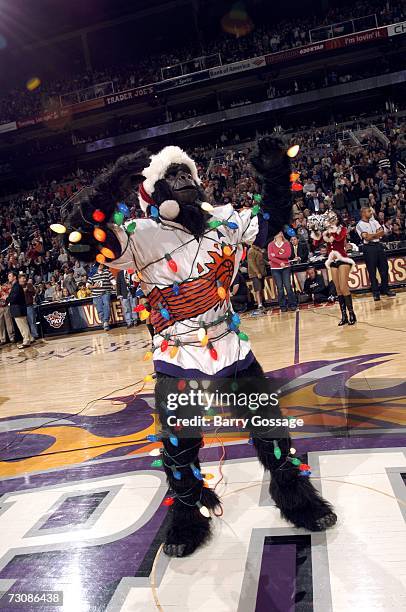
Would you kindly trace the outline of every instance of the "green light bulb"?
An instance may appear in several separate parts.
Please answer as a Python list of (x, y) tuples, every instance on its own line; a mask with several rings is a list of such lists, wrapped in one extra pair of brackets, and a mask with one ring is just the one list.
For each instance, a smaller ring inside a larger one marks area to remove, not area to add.
[(113, 216), (113, 220), (115, 224), (120, 225), (122, 224), (124, 220), (124, 216), (122, 212), (118, 211), (116, 211)]
[[(136, 222), (134, 221), (130, 223), (129, 223), (127, 227), (126, 226), (126, 231), (128, 234), (132, 234), (135, 231), (136, 227)], [(120, 214), (122, 214), (121, 212)]]

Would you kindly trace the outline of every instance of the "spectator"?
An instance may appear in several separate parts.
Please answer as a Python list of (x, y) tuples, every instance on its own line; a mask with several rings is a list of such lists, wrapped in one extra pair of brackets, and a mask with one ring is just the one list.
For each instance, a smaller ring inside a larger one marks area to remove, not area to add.
[(134, 309), (137, 304), (137, 299), (135, 295), (136, 289), (132, 283), (130, 273), (123, 271), (119, 271), (117, 278), (117, 297), (120, 299), (126, 323), (128, 328), (134, 326), (138, 320), (138, 316)]
[(247, 310), (249, 299), (249, 295), (247, 285), (244, 277), (242, 273), (238, 271), (234, 280), (231, 287), (231, 301), (234, 311), (239, 313), (244, 312)]
[(11, 289), (9, 294), (6, 299), (6, 303), (10, 305), (10, 313), (17, 325), (22, 337), (22, 344), (17, 345), (19, 349), (28, 348), (34, 340), (31, 335), (27, 319), (27, 310), (24, 291), (22, 286), (18, 283), (16, 272), (12, 271), (8, 273), (8, 280), (11, 285)]
[(311, 299), (314, 304), (322, 303), (328, 301), (334, 301), (334, 296), (335, 292), (333, 283), (331, 283), (327, 286), (322, 274), (317, 272), (314, 266), (310, 266), (307, 270), (306, 275), (306, 279), (304, 285), (304, 291)]
[(283, 233), (280, 231), (268, 245), (268, 256), (272, 277), (274, 280), (277, 288), (278, 300), (281, 312), (286, 312), (288, 308), (294, 312), (297, 308), (297, 300), (292, 288), (290, 276), (291, 271), (290, 266), (291, 248), (290, 244), (284, 237)]
[[(384, 234), (384, 230), (376, 220), (373, 215), (372, 209), (368, 206), (361, 209), (361, 219), (357, 225), (357, 231), (363, 242), (363, 250), (367, 269), (370, 280), (372, 293), (375, 301), (380, 301), (380, 295), (385, 295), (391, 297), (395, 297), (395, 292), (389, 289), (388, 263), (384, 248), (380, 241)], [(381, 285), (379, 288), (376, 274), (378, 268), (381, 280)]]
[(5, 283), (2, 285), (0, 285), (0, 345), (6, 344), (6, 330), (7, 332), (8, 338), (11, 343), (15, 342), (15, 335), (14, 331), (13, 322), (10, 313), (10, 308), (6, 301), (11, 289), (11, 285), (9, 283)]
[(74, 279), (73, 270), (69, 268), (65, 275), (65, 277), (63, 281), (63, 288), (67, 290), (69, 296), (70, 295), (75, 295), (77, 290), (77, 285)]
[(258, 310), (260, 311), (264, 310), (264, 303), (263, 305), (264, 297), (264, 279), (266, 275), (266, 271), (264, 257), (264, 250), (253, 243), (248, 250), (247, 260), (249, 277), (252, 282), (253, 288)]
[(19, 282), (22, 287), (24, 291), (27, 309), (27, 318), (31, 334), (34, 340), (37, 340), (39, 336), (37, 329), (36, 320), (36, 308), (34, 302), (36, 292), (34, 287), (32, 283), (32, 279), (27, 279), (27, 276), (24, 274), (19, 274)]
[(100, 264), (91, 279), (90, 289), (92, 290), (93, 302), (97, 311), (99, 318), (104, 330), (107, 331), (111, 328), (109, 327), (110, 313), (110, 307), (112, 287), (112, 275), (108, 268), (101, 264)]
[(45, 288), (44, 296), (44, 300), (47, 301), (56, 301), (56, 286), (55, 282), (50, 281), (45, 284), (46, 290)]
[(290, 261), (293, 263), (304, 263), (308, 261), (309, 254), (309, 250), (306, 241), (299, 241), (296, 236), (292, 236), (290, 240), (291, 246), (291, 254)]
[(76, 295), (78, 299), (84, 299), (91, 296), (92, 294), (91, 290), (87, 287), (86, 288), (86, 283), (82, 281), (83, 282), (80, 282), (78, 286), (78, 290)]

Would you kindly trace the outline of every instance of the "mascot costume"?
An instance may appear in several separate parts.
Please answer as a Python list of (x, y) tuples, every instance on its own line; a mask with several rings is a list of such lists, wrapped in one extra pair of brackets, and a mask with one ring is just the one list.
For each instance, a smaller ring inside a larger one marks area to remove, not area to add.
[[(121, 270), (135, 270), (148, 303), (137, 307), (142, 318), (149, 320), (154, 329), (152, 352), (156, 379), (155, 400), (162, 427), (162, 461), (172, 493), (171, 517), (164, 545), (165, 554), (182, 557), (192, 553), (211, 536), (211, 514), (220, 509), (220, 500), (214, 490), (207, 487), (200, 471), (199, 450), (203, 443), (202, 431), (198, 426), (183, 436), (178, 427), (169, 427), (167, 403), (169, 393), (184, 388), (187, 381), (212, 380), (232, 381), (246, 394), (264, 387), (267, 380), (252, 351), (246, 334), (239, 329), (239, 316), (232, 311), (229, 289), (241, 262), (245, 244), (274, 235), (289, 221), (291, 212), (290, 163), (286, 148), (278, 138), (266, 137), (258, 142), (257, 148), (250, 160), (262, 184), (262, 194), (253, 208), (237, 212), (230, 204), (216, 207), (209, 204), (202, 189), (195, 162), (179, 147), (169, 145), (150, 158), (145, 150), (120, 158), (114, 166), (62, 209), (62, 224), (53, 229), (65, 233), (64, 239), (68, 252), (85, 261), (97, 261)], [(287, 428), (272, 429), (248, 426), (260, 462), (271, 474), (270, 493), (283, 517), (297, 527), (320, 531), (335, 525), (337, 518), (331, 507), (318, 493), (309, 480), (309, 467), (294, 456)], [(129, 206), (138, 201), (146, 218), (129, 219)], [(281, 416), (279, 406), (272, 415)]]

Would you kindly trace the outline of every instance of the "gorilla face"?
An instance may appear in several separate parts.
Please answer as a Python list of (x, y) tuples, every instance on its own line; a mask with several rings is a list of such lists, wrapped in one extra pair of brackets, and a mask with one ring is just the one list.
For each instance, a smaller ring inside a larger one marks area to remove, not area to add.
[(187, 165), (183, 164), (171, 164), (168, 169), (165, 175), (165, 179), (171, 188), (174, 194), (174, 198), (180, 204), (195, 204), (199, 196), (199, 189), (194, 180), (193, 179), (191, 172)]

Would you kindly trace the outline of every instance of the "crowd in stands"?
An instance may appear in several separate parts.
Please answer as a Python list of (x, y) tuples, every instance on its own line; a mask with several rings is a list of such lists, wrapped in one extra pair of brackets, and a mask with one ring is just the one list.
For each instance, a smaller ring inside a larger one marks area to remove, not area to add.
[[(290, 260), (293, 264), (310, 263), (325, 258), (326, 250), (323, 244), (315, 248), (311, 239), (307, 221), (310, 214), (323, 212), (331, 208), (340, 213), (349, 231), (348, 249), (355, 253), (360, 247), (360, 240), (355, 228), (363, 205), (371, 206), (385, 233), (384, 242), (397, 244), (405, 241), (406, 191), (406, 173), (400, 159), (401, 144), (406, 137), (406, 124), (396, 117), (386, 116), (380, 130), (369, 128), (357, 133), (356, 141), (337, 138), (337, 127), (309, 129), (295, 134), (295, 142), (301, 146), (301, 153), (294, 161), (294, 170), (300, 173), (300, 190), (294, 193), (293, 213), (290, 227), (285, 228), (285, 239), (290, 242), (291, 253)], [(6, 287), (9, 272), (15, 272), (24, 277), (29, 288), (31, 307), (47, 301), (90, 297), (89, 277), (94, 271), (91, 266), (81, 264), (68, 254), (57, 236), (50, 231), (49, 224), (59, 221), (60, 205), (84, 185), (89, 184), (102, 169), (91, 171), (78, 170), (68, 181), (43, 184), (31, 192), (17, 195), (0, 203), (0, 286)], [(253, 174), (249, 161), (250, 145), (232, 149), (226, 146), (215, 153), (208, 147), (199, 147), (190, 153), (196, 159), (208, 200), (220, 205), (230, 203), (237, 209), (253, 206), (253, 197), (261, 188)], [(141, 210), (132, 208), (131, 216), (141, 216)], [(0, 297), (0, 308), (4, 306), (4, 296)], [(229, 140), (225, 132), (225, 141)]]
[[(162, 68), (189, 60), (190, 70), (194, 71), (192, 58), (219, 54), (223, 64), (303, 45), (310, 42), (309, 31), (315, 27), (342, 22), (346, 20), (376, 14), (379, 26), (402, 21), (406, 13), (404, 3), (400, 0), (385, 1), (381, 0), (365, 0), (350, 6), (330, 9), (323, 19), (316, 16), (310, 16), (306, 19), (293, 17), (272, 26), (258, 25), (249, 33), (243, 36), (237, 36), (223, 32), (221, 36), (195, 47), (181, 48), (169, 54), (150, 54), (146, 57), (137, 59), (136, 63), (111, 67), (101, 70), (74, 75), (50, 83), (45, 82), (32, 92), (25, 89), (15, 89), (0, 97), (0, 124), (34, 116), (59, 103), (59, 96), (90, 88), (88, 94), (83, 94), (80, 98), (73, 96), (77, 100), (104, 94), (103, 86), (93, 90), (92, 85), (105, 82), (112, 82), (115, 91), (121, 91), (138, 86), (156, 82), (162, 80)], [(339, 27), (333, 32), (334, 36), (339, 36), (342, 32)]]

